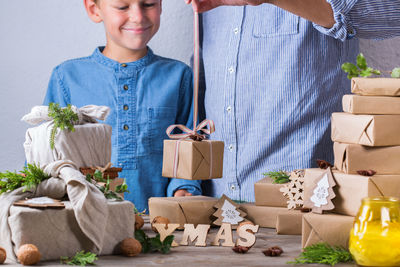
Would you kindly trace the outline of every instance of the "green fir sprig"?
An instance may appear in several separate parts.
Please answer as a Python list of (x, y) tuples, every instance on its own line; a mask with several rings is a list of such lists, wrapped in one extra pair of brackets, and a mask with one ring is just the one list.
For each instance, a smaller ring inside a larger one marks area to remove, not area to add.
[(33, 188), (39, 184), (43, 181), (51, 177), (43, 171), (39, 165), (33, 164), (27, 164), (20, 173), (7, 171), (0, 173), (0, 195), (4, 193), (13, 191), (21, 187), (25, 187), (22, 192), (24, 192)]
[(290, 182), (290, 176), (287, 172), (280, 170), (282, 171), (275, 171), (263, 173), (264, 176), (267, 176), (271, 178), (273, 183), (276, 184), (282, 184)]
[(75, 256), (70, 258), (66, 257), (62, 257), (60, 258), (61, 262), (61, 264), (74, 265), (82, 266), (91, 265), (95, 265), (94, 261), (98, 260), (98, 258), (96, 254), (89, 252), (85, 253), (84, 251), (77, 252)]
[(288, 262), (288, 264), (309, 264), (313, 263), (326, 264), (333, 266), (339, 263), (344, 263), (353, 261), (353, 258), (348, 250), (342, 247), (338, 246), (331, 246), (326, 243), (318, 243), (313, 245), (306, 247), (296, 259), (292, 262)]
[(170, 235), (166, 237), (163, 241), (160, 240), (160, 236), (158, 233), (155, 237), (151, 238), (146, 235), (144, 231), (139, 229), (140, 230), (135, 230), (135, 239), (136, 239), (141, 243), (142, 247), (142, 252), (145, 253), (151, 252), (155, 252), (159, 251), (163, 254), (165, 254), (169, 253), (174, 239), (174, 235)]
[(74, 124), (75, 123), (79, 121), (78, 115), (73, 111), (70, 104), (68, 104), (66, 108), (61, 108), (59, 104), (57, 103), (50, 103), (49, 105), (48, 112), (48, 116), (52, 118), (53, 118), (54, 124), (52, 130), (51, 128), (50, 141), (50, 145), (51, 149), (54, 149), (55, 138), (56, 132), (57, 134), (57, 129), (63, 130), (68, 129), (68, 130), (73, 132), (75, 131)]
[[(360, 53), (357, 57), (356, 62), (356, 66), (352, 63), (347, 62), (342, 64), (341, 68), (344, 71), (348, 74), (346, 78), (351, 79), (354, 77), (368, 77), (374, 75), (381, 75), (383, 71), (378, 70), (372, 68), (367, 65), (366, 59), (362, 53)], [(400, 78), (400, 68), (396, 67), (390, 72), (392, 78)]]

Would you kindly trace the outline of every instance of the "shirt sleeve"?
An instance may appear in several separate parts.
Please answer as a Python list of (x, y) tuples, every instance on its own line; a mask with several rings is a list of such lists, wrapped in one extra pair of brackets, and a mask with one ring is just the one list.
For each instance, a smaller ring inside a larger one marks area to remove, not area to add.
[(69, 92), (65, 87), (62, 81), (60, 73), (60, 67), (58, 66), (53, 70), (48, 86), (45, 98), (43, 102), (43, 105), (47, 105), (52, 102), (61, 104), (59, 105), (61, 106), (67, 106), (68, 103), (70, 103), (70, 99)]
[[(188, 66), (185, 70), (180, 88), (180, 93), (178, 110), (178, 114), (176, 124), (182, 124), (186, 125), (189, 129), (193, 129), (193, 77), (192, 72)], [(172, 196), (177, 190), (182, 189), (186, 190), (194, 195), (202, 195), (201, 186), (201, 180), (188, 180), (182, 179), (172, 178), (168, 186), (167, 191), (167, 196)]]
[(332, 7), (334, 15), (335, 23), (332, 28), (325, 28), (317, 24), (313, 24), (316, 29), (322, 33), (343, 41), (355, 37), (369, 39), (381, 39), (388, 38), (400, 35), (400, 0), (382, 0), (378, 1), (364, 0), (326, 0)]

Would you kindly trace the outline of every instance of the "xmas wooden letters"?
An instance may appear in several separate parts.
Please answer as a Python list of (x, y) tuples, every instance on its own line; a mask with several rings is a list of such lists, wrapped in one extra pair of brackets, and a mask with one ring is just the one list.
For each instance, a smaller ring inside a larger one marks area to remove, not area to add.
[[(189, 245), (188, 238), (193, 243), (197, 239), (195, 246), (206, 246), (206, 239), (211, 225), (199, 224), (195, 228), (193, 224), (184, 224), (184, 231), (180, 245)], [(255, 233), (258, 233), (259, 225), (245, 224), (241, 225), (237, 231), (238, 237), (236, 245), (244, 246), (249, 247), (253, 246), (256, 241)], [(233, 247), (235, 244), (233, 241), (232, 228), (231, 224), (223, 223), (222, 224), (213, 241), (210, 245), (217, 246), (224, 246)], [(172, 234), (179, 226), (179, 224), (152, 224), (157, 230), (160, 235), (160, 240), (163, 241), (167, 236)], [(177, 242), (173, 241), (172, 246), (179, 246)], [(221, 243), (220, 241), (224, 241)]]

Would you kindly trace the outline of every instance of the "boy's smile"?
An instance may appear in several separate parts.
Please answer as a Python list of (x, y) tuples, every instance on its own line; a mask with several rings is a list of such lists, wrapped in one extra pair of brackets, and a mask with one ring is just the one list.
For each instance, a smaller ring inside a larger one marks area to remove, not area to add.
[[(91, 19), (96, 22), (103, 22), (106, 34), (107, 44), (103, 52), (105, 55), (120, 62), (128, 62), (137, 60), (146, 55), (147, 51), (147, 44), (158, 30), (160, 25), (161, 4), (161, 0), (97, 0), (95, 4), (92, 0), (85, 0), (86, 8)], [(93, 5), (90, 4), (92, 1)]]

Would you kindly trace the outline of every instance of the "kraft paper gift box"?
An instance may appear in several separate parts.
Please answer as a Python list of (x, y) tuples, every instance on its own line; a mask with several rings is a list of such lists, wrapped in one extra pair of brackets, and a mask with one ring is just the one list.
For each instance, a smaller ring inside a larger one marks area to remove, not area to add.
[(334, 164), (337, 169), (345, 173), (356, 174), (360, 170), (372, 170), (376, 171), (378, 175), (393, 174), (400, 174), (400, 166), (399, 162), (400, 156), (400, 146), (376, 147), (370, 147), (359, 145), (339, 143), (335, 142), (334, 145), (334, 157), (335, 161)]
[(302, 248), (304, 248), (317, 243), (325, 242), (333, 246), (340, 246), (348, 249), (348, 242), (350, 234), (351, 229), (354, 221), (354, 217), (334, 214), (322, 214), (308, 213), (303, 216), (302, 229)]
[(336, 142), (356, 144), (371, 146), (391, 146), (400, 145), (400, 115), (355, 115), (347, 113), (333, 113), (331, 122), (332, 136), (332, 141)]
[[(67, 201), (64, 209), (34, 209), (25, 207), (11, 206), (8, 220), (10, 228), (13, 245), (15, 253), (22, 244), (35, 244), (38, 248), (41, 254), (41, 260), (59, 260), (61, 255), (71, 257), (81, 250), (87, 251), (91, 242), (81, 230), (75, 218), (74, 212), (69, 202)], [(100, 254), (102, 255), (119, 254), (118, 244), (124, 239), (129, 237), (133, 237), (135, 226), (134, 206), (131, 202), (125, 201), (120, 202), (116, 201), (109, 201), (107, 204), (109, 212), (108, 218), (104, 218), (107, 222), (104, 234), (103, 248)]]
[(286, 209), (288, 208), (279, 207), (257, 206), (253, 203), (240, 203), (240, 209), (244, 211), (247, 215), (246, 219), (250, 220), (255, 224), (261, 227), (272, 228), (276, 228), (278, 215), (281, 214), (291, 214), (295, 211), (291, 210)]
[(212, 214), (215, 212), (215, 208), (213, 206), (217, 203), (218, 199), (210, 197), (204, 196), (187, 196), (185, 197), (154, 197), (150, 198), (148, 204), (149, 204), (150, 222), (152, 222), (155, 217), (160, 216), (165, 217), (169, 219), (170, 223), (176, 223), (181, 225), (180, 229), (183, 229), (183, 224), (211, 224), (213, 220)]
[(357, 78), (352, 78), (351, 83), (351, 87), (352, 93), (362, 95), (387, 96), (400, 96), (400, 79), (392, 78), (367, 78), (355, 77)]
[(263, 179), (262, 179), (255, 183), (254, 187), (255, 195), (255, 204), (259, 206), (285, 207), (287, 207), (287, 198), (282, 195), (284, 194), (278, 190), (284, 185), (282, 184), (274, 184), (272, 183), (272, 179), (268, 177), (267, 177)]
[[(182, 140), (164, 140), (162, 177), (179, 178), (193, 180), (205, 180), (215, 178), (221, 178), (223, 171), (223, 161), (224, 143), (220, 141), (202, 140), (204, 141)], [(176, 175), (174, 175), (174, 169), (176, 163)]]
[(277, 234), (286, 235), (301, 235), (302, 233), (302, 219), (303, 215), (308, 213), (303, 213), (299, 210), (288, 210), (288, 212), (279, 213), (277, 216), (276, 228)]
[[(332, 200), (335, 207), (332, 212), (345, 215), (356, 216), (356, 215), (361, 204), (362, 199), (366, 197), (381, 196), (385, 196), (400, 197), (400, 175), (375, 175), (371, 177), (351, 174), (342, 173), (334, 169), (332, 172), (336, 185), (333, 189), (336, 195)], [(316, 169), (306, 169), (304, 187), (304, 198), (309, 200), (312, 195), (317, 182), (326, 170), (314, 168)]]
[(376, 96), (370, 96), (348, 95), (344, 95), (342, 99), (342, 103), (343, 111), (354, 114), (367, 114), (396, 115), (400, 115), (400, 97)]

